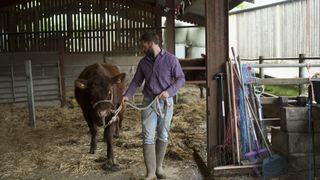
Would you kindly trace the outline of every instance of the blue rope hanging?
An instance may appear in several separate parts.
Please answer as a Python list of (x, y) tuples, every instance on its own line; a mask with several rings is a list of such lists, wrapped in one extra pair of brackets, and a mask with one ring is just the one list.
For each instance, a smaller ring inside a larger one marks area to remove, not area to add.
[(243, 93), (241, 88), (238, 88), (239, 100), (239, 104), (240, 120), (240, 125), (242, 141), (243, 146), (243, 150), (245, 153), (249, 151), (248, 140), (247, 136), (246, 121), (244, 105), (243, 97)]
[[(240, 120), (241, 132), (243, 144), (243, 150), (245, 153), (249, 152), (249, 146), (252, 146), (249, 144), (249, 140), (248, 138), (250, 138), (251, 142), (254, 142), (254, 139), (251, 131), (250, 130), (252, 129), (251, 122), (250, 122), (252, 117), (250, 113), (247, 114), (247, 118), (248, 116), (249, 120), (246, 119), (246, 115), (245, 116), (246, 111), (245, 110), (244, 93), (248, 96), (250, 91), (249, 90), (249, 89), (246, 85), (245, 87), (245, 93), (244, 91), (243, 93), (241, 88), (239, 88), (239, 102)], [(244, 83), (248, 82), (249, 78), (248, 73), (248, 66), (245, 64), (243, 64), (241, 68), (242, 68), (242, 76)], [(247, 120), (249, 132), (247, 132), (246, 123)], [(249, 133), (249, 137), (248, 136)]]

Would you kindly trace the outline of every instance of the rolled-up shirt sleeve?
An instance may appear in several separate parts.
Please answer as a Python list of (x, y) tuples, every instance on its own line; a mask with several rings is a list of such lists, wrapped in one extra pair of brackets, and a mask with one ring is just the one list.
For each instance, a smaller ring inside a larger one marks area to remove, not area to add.
[(135, 74), (127, 90), (124, 95), (124, 96), (131, 97), (134, 95), (137, 89), (137, 88), (141, 86), (145, 78), (143, 73), (142, 68), (141, 61), (140, 61), (137, 67), (136, 73)]
[(175, 96), (178, 91), (185, 83), (185, 76), (183, 72), (180, 64), (177, 58), (175, 58), (173, 62), (171, 72), (173, 80), (174, 79), (172, 84), (171, 84), (167, 90), (168, 94), (169, 92), (170, 97)]

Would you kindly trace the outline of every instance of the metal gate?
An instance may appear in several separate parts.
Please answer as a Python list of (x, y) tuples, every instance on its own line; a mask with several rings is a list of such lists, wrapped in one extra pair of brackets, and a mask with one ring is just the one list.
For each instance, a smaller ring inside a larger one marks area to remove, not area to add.
[[(54, 64), (32, 64), (31, 68), (32, 72), (33, 92), (35, 103), (37, 105), (45, 106), (60, 105), (62, 99), (61, 82), (59, 64), (58, 63)], [(28, 102), (27, 79), (27, 69), (26, 64), (12, 64), (0, 65), (0, 104), (8, 104), (12, 103), (19, 104), (24, 104)]]

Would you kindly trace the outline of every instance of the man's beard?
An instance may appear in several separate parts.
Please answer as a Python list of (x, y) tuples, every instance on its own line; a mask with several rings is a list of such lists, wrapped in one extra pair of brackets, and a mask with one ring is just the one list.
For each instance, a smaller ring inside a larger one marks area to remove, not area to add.
[(146, 54), (147, 57), (154, 59), (155, 57), (155, 53), (153, 49), (152, 48), (148, 48), (145, 54)]

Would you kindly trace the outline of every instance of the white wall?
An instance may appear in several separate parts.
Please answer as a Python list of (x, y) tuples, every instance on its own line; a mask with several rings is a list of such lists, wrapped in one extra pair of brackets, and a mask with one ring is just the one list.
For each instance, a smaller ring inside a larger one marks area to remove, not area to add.
[(248, 58), (257, 58), (258, 56), (273, 57), (298, 57), (299, 54), (306, 54), (306, 56), (320, 56), (320, 5), (319, 0), (298, 0), (294, 1), (288, 1), (285, 3), (278, 4), (263, 8), (239, 12), (229, 16), (229, 32), (230, 46), (236, 46), (241, 57)]
[[(259, 56), (270, 57), (297, 57), (301, 54), (305, 54), (307, 57), (320, 56), (320, 5), (319, 0), (297, 0), (295, 1), (286, 1), (286, 2), (262, 8), (238, 12), (229, 16), (229, 45), (235, 47), (238, 53), (237, 54), (242, 58), (258, 58)], [(298, 77), (299, 73), (298, 68), (269, 68), (264, 70), (266, 74), (277, 77)], [(311, 68), (310, 70), (311, 76), (317, 72), (320, 72), (320, 68)], [(275, 61), (278, 63), (298, 63), (298, 61)], [(320, 60), (314, 61), (307, 61), (311, 63), (319, 64)]]

